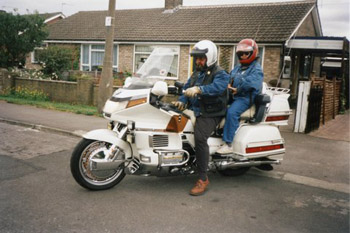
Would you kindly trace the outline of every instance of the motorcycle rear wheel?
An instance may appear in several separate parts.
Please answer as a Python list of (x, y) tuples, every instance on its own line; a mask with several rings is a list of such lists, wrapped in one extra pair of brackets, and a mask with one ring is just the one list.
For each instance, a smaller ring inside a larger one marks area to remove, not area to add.
[(117, 169), (101, 171), (92, 171), (89, 167), (89, 160), (98, 154), (93, 153), (97, 150), (104, 148), (108, 148), (111, 144), (104, 142), (85, 139), (82, 139), (75, 148), (72, 154), (70, 164), (71, 172), (74, 178), (78, 184), (87, 189), (92, 190), (104, 190), (109, 189), (113, 187), (119, 183), (125, 176), (124, 165), (119, 166)]
[(244, 174), (251, 168), (249, 167), (240, 167), (242, 168), (238, 168), (230, 169), (220, 170), (218, 171), (221, 175), (226, 176), (234, 177), (235, 176), (239, 176)]

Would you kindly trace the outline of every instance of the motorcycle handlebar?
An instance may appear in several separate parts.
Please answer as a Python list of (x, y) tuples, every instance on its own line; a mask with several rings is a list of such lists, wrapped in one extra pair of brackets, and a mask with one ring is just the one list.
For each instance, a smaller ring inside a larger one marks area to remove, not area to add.
[(183, 89), (184, 83), (180, 82), (176, 81), (178, 82), (175, 82), (174, 86), (169, 86), (168, 89), (168, 94), (178, 95), (182, 95), (183, 93)]

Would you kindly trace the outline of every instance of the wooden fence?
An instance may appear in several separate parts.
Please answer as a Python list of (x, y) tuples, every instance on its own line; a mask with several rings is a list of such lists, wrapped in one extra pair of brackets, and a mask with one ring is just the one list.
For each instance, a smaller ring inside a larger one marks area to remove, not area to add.
[(315, 78), (312, 82), (312, 86), (314, 87), (318, 86), (322, 88), (323, 88), (323, 95), (321, 108), (320, 123), (321, 121), (323, 125), (324, 124), (328, 121), (335, 118), (335, 116), (339, 113), (340, 93), (341, 85), (341, 81), (334, 78), (332, 80), (325, 78)]

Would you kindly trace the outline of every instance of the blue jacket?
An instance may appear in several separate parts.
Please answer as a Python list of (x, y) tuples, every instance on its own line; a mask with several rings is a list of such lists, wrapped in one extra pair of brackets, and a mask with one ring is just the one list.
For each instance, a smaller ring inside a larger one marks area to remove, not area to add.
[(233, 87), (238, 89), (237, 90), (237, 94), (234, 95), (234, 98), (246, 98), (250, 99), (250, 94), (252, 99), (252, 103), (254, 103), (254, 100), (256, 96), (257, 95), (261, 92), (264, 75), (260, 65), (257, 61), (255, 61), (251, 63), (247, 69), (242, 69), (241, 65), (236, 66), (230, 73), (230, 77), (231, 79), (230, 81), (231, 85), (233, 80)]
[[(218, 96), (222, 95), (222, 94), (226, 89), (228, 85), (230, 78), (226, 71), (222, 70), (223, 71), (218, 71), (214, 77), (214, 78), (213, 82), (207, 85), (202, 85), (204, 79), (206, 74), (206, 72), (200, 72), (197, 81), (194, 85), (194, 86), (198, 86), (201, 90), (201, 95)], [(196, 117), (200, 116), (201, 112), (198, 99), (197, 97), (193, 98), (191, 98), (187, 97), (183, 95), (179, 97), (179, 101), (180, 101), (186, 104), (189, 104), (190, 108), (190, 109), (194, 111)], [(191, 78), (189, 78), (183, 89), (185, 90), (191, 87)]]

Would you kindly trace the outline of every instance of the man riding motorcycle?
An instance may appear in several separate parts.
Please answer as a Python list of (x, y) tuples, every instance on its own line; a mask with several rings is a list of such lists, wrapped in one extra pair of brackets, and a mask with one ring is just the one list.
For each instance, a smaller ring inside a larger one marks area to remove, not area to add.
[(190, 192), (191, 195), (200, 195), (204, 193), (209, 183), (207, 173), (209, 158), (209, 148), (207, 141), (209, 137), (215, 129), (226, 112), (227, 98), (227, 86), (229, 82), (229, 76), (226, 71), (217, 65), (217, 47), (212, 41), (204, 40), (196, 43), (190, 54), (193, 58), (196, 66), (196, 70), (188, 80), (184, 87), (184, 95), (180, 96), (178, 101), (173, 104), (181, 110), (184, 110), (186, 107), (194, 111), (196, 118), (196, 123), (194, 127), (195, 147), (195, 151), (198, 168), (199, 178), (195, 185)]

